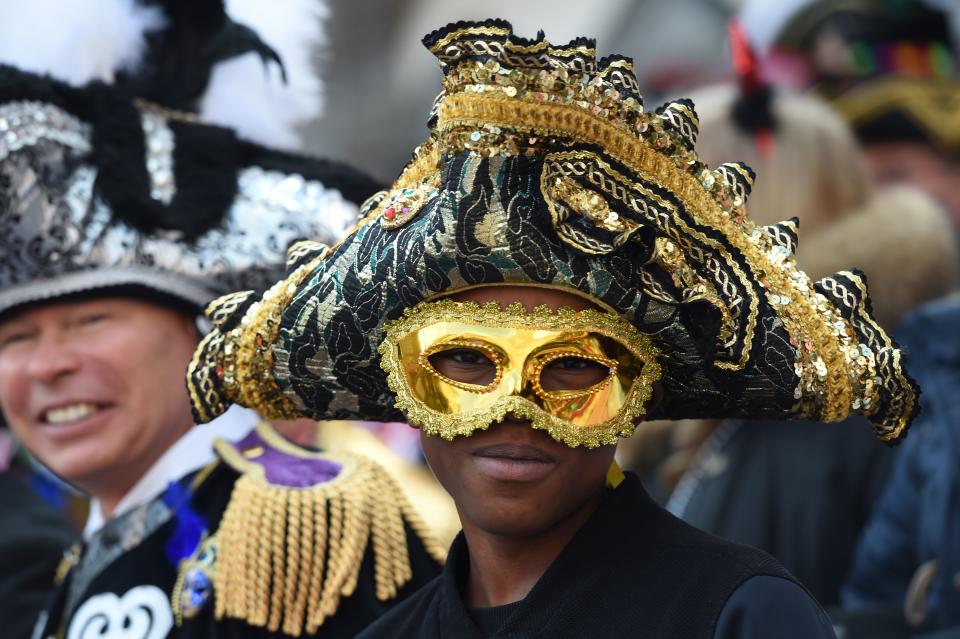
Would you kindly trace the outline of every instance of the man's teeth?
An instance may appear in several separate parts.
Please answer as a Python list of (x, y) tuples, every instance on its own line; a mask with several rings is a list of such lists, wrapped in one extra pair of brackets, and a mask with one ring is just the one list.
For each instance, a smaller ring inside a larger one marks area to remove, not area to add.
[(44, 418), (47, 423), (54, 424), (59, 424), (81, 420), (95, 413), (99, 409), (95, 404), (85, 403), (80, 403), (49, 410), (44, 414)]

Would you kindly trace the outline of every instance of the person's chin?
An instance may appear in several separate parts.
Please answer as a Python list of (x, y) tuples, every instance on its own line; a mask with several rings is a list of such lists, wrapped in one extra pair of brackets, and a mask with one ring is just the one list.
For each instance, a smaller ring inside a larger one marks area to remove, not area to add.
[(518, 538), (536, 536), (551, 528), (550, 517), (544, 515), (545, 511), (542, 507), (534, 508), (524, 504), (503, 504), (503, 507), (484, 512), (474, 513), (472, 519), (477, 527), (489, 534)]
[(115, 427), (115, 422), (119, 417), (114, 409), (109, 409), (76, 424), (43, 426), (43, 443), (38, 445), (36, 456), (55, 474), (69, 482), (82, 487), (87, 483), (86, 479), (102, 475), (123, 462), (123, 457), (134, 454), (132, 450), (124, 450), (119, 443), (122, 439), (122, 432)]

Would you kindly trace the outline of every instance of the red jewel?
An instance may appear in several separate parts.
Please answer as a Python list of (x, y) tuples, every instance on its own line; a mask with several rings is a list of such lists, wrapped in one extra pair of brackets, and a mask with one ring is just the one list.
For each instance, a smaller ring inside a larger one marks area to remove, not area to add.
[(388, 220), (392, 220), (395, 218), (396, 212), (394, 208), (390, 207), (384, 211), (384, 217)]

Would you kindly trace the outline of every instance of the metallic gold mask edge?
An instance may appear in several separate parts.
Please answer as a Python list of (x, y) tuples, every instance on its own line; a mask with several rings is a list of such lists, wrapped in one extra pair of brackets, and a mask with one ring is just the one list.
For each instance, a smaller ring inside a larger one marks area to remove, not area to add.
[[(652, 395), (654, 383), (660, 379), (661, 369), (658, 360), (661, 355), (649, 338), (624, 318), (613, 314), (589, 309), (578, 311), (565, 308), (554, 311), (543, 305), (529, 312), (518, 302), (504, 308), (496, 302), (481, 304), (443, 299), (435, 302), (423, 302), (405, 312), (403, 317), (385, 324), (385, 338), (379, 349), (382, 356), (381, 365), (386, 372), (388, 385), (396, 396), (396, 407), (404, 413), (411, 424), (418, 427), (428, 435), (450, 440), (484, 430), (510, 413), (520, 418), (529, 420), (533, 428), (544, 430), (555, 440), (571, 447), (593, 447), (615, 444), (618, 438), (629, 436), (635, 429), (634, 420), (645, 412), (645, 407)], [(500, 326), (509, 325), (517, 328), (563, 330), (586, 330), (612, 338), (626, 346), (644, 365), (628, 391), (623, 407), (613, 418), (591, 427), (578, 426), (547, 412), (529, 400), (515, 395), (500, 398), (494, 404), (479, 412), (458, 414), (444, 414), (428, 407), (414, 395), (404, 374), (399, 349), (399, 341), (410, 333), (440, 321)]]

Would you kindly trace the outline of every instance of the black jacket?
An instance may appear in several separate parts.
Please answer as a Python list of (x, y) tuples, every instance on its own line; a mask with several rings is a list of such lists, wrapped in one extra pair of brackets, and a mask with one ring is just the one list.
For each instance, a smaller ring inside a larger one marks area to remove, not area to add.
[[(672, 496), (666, 507), (691, 525), (731, 541), (760, 548), (775, 557), (827, 607), (838, 604), (841, 585), (851, 569), (854, 548), (889, 473), (894, 451), (875, 438), (865, 418), (856, 417), (839, 424), (781, 422), (770, 420), (724, 422), (705, 443), (700, 458), (683, 479), (675, 494), (683, 497), (681, 506)], [(723, 443), (711, 450), (714, 442)]]
[[(169, 602), (179, 572), (167, 557), (167, 548), (178, 523), (163, 504), (162, 497), (109, 520), (85, 547), (81, 563), (73, 569), (59, 589), (46, 623), (44, 639), (78, 622), (78, 616), (87, 620), (88, 632), (79, 636), (100, 636), (93, 629), (104, 623), (113, 629), (117, 624), (132, 625), (138, 619), (147, 619), (144, 631), (122, 635), (134, 639), (213, 639), (280, 638), (288, 635), (252, 626), (235, 619), (215, 619), (213, 602), (207, 603), (195, 617), (185, 619), (182, 626), (174, 626), (169, 633), (159, 633), (149, 625), (158, 617), (151, 608), (162, 605), (161, 594)], [(407, 537), (413, 576), (393, 600), (382, 602), (377, 599), (373, 566), (372, 549), (368, 546), (355, 592), (342, 600), (335, 614), (322, 624), (314, 636), (324, 639), (351, 639), (375, 619), (437, 574), (438, 566), (427, 553), (417, 535), (408, 530)], [(230, 500), (239, 473), (220, 461), (192, 494), (192, 507), (203, 515), (211, 530), (215, 530)], [(190, 485), (189, 477), (180, 485)]]
[(498, 629), (479, 630), (477, 622), (487, 627), (499, 609), (467, 611), (460, 595), (469, 565), (468, 549), (462, 534), (455, 540), (444, 573), (360, 634), (361, 639), (421, 639), (538, 638), (605, 639), (628, 637), (651, 639), (742, 638), (817, 639), (835, 636), (820, 606), (776, 561), (761, 551), (727, 542), (698, 531), (669, 514), (649, 499), (635, 476), (631, 475), (615, 489), (521, 602), (503, 607)]

